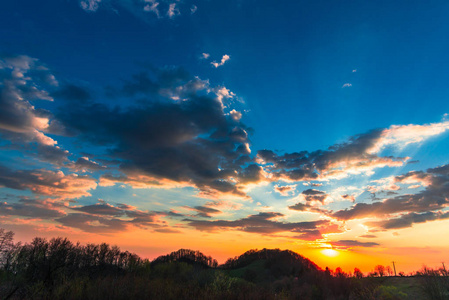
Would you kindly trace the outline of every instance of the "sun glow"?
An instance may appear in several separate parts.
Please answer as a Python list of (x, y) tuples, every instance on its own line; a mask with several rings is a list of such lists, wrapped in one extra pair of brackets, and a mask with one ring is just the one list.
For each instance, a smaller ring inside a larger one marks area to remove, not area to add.
[(325, 250), (321, 250), (321, 253), (326, 256), (331, 257), (335, 257), (339, 255), (339, 252), (333, 249), (323, 249)]

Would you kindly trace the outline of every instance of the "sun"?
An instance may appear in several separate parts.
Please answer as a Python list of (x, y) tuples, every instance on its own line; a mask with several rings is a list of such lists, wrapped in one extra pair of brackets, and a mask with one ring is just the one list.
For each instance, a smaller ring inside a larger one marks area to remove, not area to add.
[(331, 257), (335, 257), (339, 255), (339, 252), (333, 249), (329, 249), (331, 248), (327, 249), (321, 250), (321, 253), (326, 256)]

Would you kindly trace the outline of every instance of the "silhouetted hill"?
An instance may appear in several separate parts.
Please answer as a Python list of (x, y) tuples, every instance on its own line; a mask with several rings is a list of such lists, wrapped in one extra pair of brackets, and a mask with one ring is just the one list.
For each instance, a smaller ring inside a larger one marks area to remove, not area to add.
[(305, 282), (312, 281), (312, 279), (324, 275), (322, 270), (314, 263), (308, 259), (290, 250), (270, 249), (264, 249), (260, 250), (250, 250), (239, 256), (234, 258), (228, 259), (225, 264), (221, 265), (220, 268), (227, 270), (230, 276), (242, 278), (251, 282), (271, 282), (278, 279), (286, 277), (293, 278), (297, 280)]
[(241, 268), (246, 266), (258, 260), (264, 260), (271, 263), (292, 264), (300, 266), (305, 270), (321, 270), (317, 265), (308, 259), (292, 251), (288, 250), (272, 249), (267, 249), (265, 248), (261, 250), (252, 249), (237, 257), (228, 259), (221, 267), (224, 269), (230, 269)]
[(196, 251), (188, 249), (180, 249), (177, 251), (175, 251), (167, 255), (160, 256), (151, 262), (152, 266), (163, 263), (176, 262), (180, 262), (214, 268), (218, 266), (217, 260), (212, 258), (211, 256), (207, 256), (200, 252), (201, 251)]

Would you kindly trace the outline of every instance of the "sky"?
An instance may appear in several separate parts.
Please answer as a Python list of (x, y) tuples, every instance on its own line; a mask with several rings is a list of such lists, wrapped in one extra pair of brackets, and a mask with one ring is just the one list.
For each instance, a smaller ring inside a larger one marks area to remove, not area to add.
[(181, 248), (197, 249), (223, 262), (250, 249), (274, 248), (289, 249), (314, 260), (319, 266), (369, 272), (378, 264), (389, 265), (395, 260), (397, 271), (411, 272), (423, 266), (438, 267), (447, 259), (449, 227), (449, 58), (449, 2), (443, 1), (365, 1), (145, 0), (60, 0), (40, 1), (18, 0), (1, 3), (0, 19), (0, 227), (14, 231), (16, 241), (29, 242), (35, 235), (48, 238), (60, 236), (84, 243), (107, 242), (151, 259)]

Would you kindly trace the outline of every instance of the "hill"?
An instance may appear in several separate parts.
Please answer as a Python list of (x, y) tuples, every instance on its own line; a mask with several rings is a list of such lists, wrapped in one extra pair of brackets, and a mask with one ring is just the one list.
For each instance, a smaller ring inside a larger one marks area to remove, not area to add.
[(445, 270), (424, 269), (412, 277), (352, 277), (338, 268), (335, 272), (327, 269), (324, 271), (308, 259), (292, 251), (275, 249), (250, 250), (239, 256), (229, 259), (219, 267), (216, 260), (198, 251), (183, 249), (159, 257), (152, 261), (107, 244), (75, 244), (66, 239), (60, 238), (48, 240), (36, 237), (30, 244), (14, 244), (11, 240), (6, 247), (0, 248), (0, 299), (84, 299), (88, 300), (117, 299), (302, 299), (351, 299), (447, 299), (449, 294), (449, 273)]
[(271, 281), (285, 277), (292, 277), (297, 279), (312, 275), (323, 275), (321, 269), (314, 263), (308, 259), (290, 250), (270, 249), (265, 249), (259, 250), (250, 250), (237, 257), (228, 259), (225, 264), (221, 265), (220, 268), (228, 271), (228, 274), (234, 277), (239, 277), (251, 282), (264, 282)]

